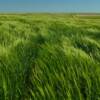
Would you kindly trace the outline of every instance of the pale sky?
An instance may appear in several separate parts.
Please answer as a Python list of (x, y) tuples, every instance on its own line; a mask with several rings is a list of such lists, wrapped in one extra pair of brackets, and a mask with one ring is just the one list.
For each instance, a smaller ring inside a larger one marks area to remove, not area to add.
[(100, 12), (100, 0), (0, 0), (0, 12)]

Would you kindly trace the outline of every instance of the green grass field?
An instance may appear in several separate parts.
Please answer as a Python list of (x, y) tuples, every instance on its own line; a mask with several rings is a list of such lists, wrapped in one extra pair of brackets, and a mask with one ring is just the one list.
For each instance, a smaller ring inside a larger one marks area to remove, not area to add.
[(100, 100), (100, 15), (95, 15), (63, 14), (51, 14), (0, 14), (0, 100)]

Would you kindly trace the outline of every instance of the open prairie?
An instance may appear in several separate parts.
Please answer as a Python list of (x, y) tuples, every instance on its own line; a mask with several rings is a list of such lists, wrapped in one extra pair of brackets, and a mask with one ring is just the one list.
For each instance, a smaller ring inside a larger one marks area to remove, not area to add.
[(77, 14), (51, 14), (0, 14), (0, 100), (100, 100), (100, 15), (95, 15), (89, 14), (91, 15)]

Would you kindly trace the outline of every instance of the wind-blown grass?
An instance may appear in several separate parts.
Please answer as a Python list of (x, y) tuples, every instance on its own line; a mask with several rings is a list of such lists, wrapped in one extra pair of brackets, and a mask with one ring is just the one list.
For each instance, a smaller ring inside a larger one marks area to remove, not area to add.
[(9, 15), (0, 15), (0, 100), (99, 100), (100, 98), (100, 28), (99, 23), (100, 25), (100, 17), (94, 18), (87, 17), (75, 15), (59, 14), (24, 14), (20, 15), (16, 14)]

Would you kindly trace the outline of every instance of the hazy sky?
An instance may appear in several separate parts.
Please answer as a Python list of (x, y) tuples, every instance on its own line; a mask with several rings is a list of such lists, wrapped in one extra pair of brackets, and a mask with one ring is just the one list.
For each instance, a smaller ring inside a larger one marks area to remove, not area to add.
[(0, 0), (0, 12), (100, 12), (100, 0)]

